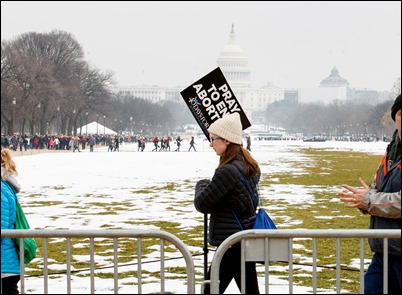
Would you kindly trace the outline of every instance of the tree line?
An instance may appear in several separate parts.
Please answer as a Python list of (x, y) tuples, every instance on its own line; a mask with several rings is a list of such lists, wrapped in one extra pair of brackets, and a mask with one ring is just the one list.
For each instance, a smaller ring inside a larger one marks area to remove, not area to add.
[[(168, 101), (158, 104), (115, 91), (116, 82), (112, 72), (99, 70), (85, 60), (84, 50), (71, 33), (55, 30), (49, 33), (30, 32), (22, 34), (11, 40), (2, 40), (1, 53), (1, 124), (2, 134), (24, 133), (37, 134), (47, 134), (51, 133), (76, 135), (78, 127), (96, 121), (118, 132), (127, 131), (165, 134), (186, 124), (197, 124), (184, 103)], [(292, 101), (283, 100), (269, 105), (267, 109), (253, 114), (253, 117), (263, 117), (266, 123), (282, 127), (289, 132), (308, 134), (317, 133), (368, 133), (380, 135), (390, 132), (394, 127), (388, 111), (394, 99), (400, 92), (400, 77), (395, 84), (389, 101), (374, 106), (349, 102), (334, 102), (330, 105), (310, 104), (302, 104)]]
[(376, 105), (372, 105), (359, 102), (357, 103), (352, 101), (342, 102), (336, 100), (327, 105), (316, 103), (298, 103), (293, 101), (285, 100), (275, 102), (267, 107), (265, 111), (260, 113), (268, 124), (279, 126), (285, 128), (288, 132), (295, 133), (301, 133), (305, 135), (312, 135), (316, 134), (336, 136), (350, 135), (348, 136), (375, 136), (381, 139), (384, 135), (390, 137), (395, 129), (395, 124), (391, 118), (390, 111), (392, 105), (397, 95), (400, 94), (400, 77), (395, 83), (390, 95), (389, 99)]
[[(174, 128), (177, 123), (171, 105), (159, 105), (137, 98), (117, 93), (114, 89), (116, 83), (113, 73), (109, 71), (103, 72), (87, 62), (84, 57), (84, 52), (82, 47), (71, 33), (55, 30), (49, 33), (42, 33), (30, 32), (22, 34), (11, 40), (2, 40), (1, 53), (1, 117), (2, 133), (7, 134), (18, 133), (45, 134), (52, 131), (61, 134), (76, 134), (76, 128), (94, 120), (102, 124), (105, 123), (108, 127), (122, 131), (132, 128), (152, 128), (154, 132), (159, 129)], [(179, 113), (183, 111), (184, 107), (179, 107)], [(188, 115), (184, 120), (190, 120)]]

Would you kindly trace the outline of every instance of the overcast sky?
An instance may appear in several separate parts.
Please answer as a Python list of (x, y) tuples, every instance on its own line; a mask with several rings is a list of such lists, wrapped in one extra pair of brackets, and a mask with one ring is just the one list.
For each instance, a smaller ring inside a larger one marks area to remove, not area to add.
[(340, 75), (348, 81), (353, 88), (368, 88), (378, 90), (390, 90), (397, 78), (401, 76), (401, 1), (323, 2), (252, 2), (236, 1), (232, 2), (210, 1), (167, 2), (115, 1), (92, 2), (54, 1), (1, 1), (1, 40), (9, 40), (27, 32), (47, 33), (53, 30), (61, 30), (71, 33), (82, 46), (85, 53), (85, 58), (90, 64), (103, 71), (109, 70), (115, 73), (115, 78), (120, 86), (151, 84), (162, 86), (188, 86), (217, 67), (216, 62), (222, 49), (228, 43), (232, 24), (235, 26), (236, 40), (248, 59), (254, 87), (261, 87), (269, 81), (282, 88), (304, 88), (315, 87), (330, 74), (332, 68), (336, 65)]

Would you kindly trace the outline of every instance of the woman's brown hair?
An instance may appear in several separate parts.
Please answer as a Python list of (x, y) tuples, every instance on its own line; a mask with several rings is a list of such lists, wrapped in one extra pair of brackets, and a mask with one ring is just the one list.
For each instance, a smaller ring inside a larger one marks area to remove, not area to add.
[(1, 166), (4, 167), (4, 171), (1, 176), (3, 180), (7, 173), (11, 175), (18, 175), (16, 168), (16, 164), (15, 163), (12, 159), (11, 155), (8, 149), (2, 148), (1, 149)]
[(259, 174), (259, 167), (258, 163), (252, 156), (249, 151), (240, 145), (238, 144), (230, 143), (227, 147), (226, 151), (225, 152), (220, 158), (219, 164), (216, 170), (218, 170), (224, 165), (231, 162), (238, 154), (241, 154), (246, 168), (246, 170), (250, 178), (252, 178)]

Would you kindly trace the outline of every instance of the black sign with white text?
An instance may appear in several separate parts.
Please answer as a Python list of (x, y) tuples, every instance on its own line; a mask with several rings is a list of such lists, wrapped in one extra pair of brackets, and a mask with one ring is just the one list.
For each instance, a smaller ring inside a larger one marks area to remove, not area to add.
[(236, 98), (228, 83), (219, 67), (214, 70), (191, 85), (182, 91), (180, 93), (208, 140), (209, 140), (209, 134), (208, 129), (211, 124), (218, 119), (228, 114), (236, 112), (240, 114), (243, 130), (251, 126), (251, 124)]

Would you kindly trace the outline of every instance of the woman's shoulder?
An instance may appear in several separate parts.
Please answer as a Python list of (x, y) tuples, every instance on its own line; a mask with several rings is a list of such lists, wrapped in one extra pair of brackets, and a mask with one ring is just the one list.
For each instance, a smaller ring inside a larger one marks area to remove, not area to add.
[(244, 163), (241, 161), (237, 161), (235, 160), (231, 162), (224, 165), (220, 168), (220, 171), (224, 174), (240, 175), (238, 174), (240, 173), (244, 173), (245, 169)]
[[(3, 181), (6, 181), (9, 186), (13, 189), (15, 193), (19, 193), (21, 188), (21, 187), (18, 181), (13, 175), (9, 173), (5, 173), (4, 178), (2, 176), (2, 189), (3, 187)], [(3, 176), (4, 169), (5, 168), (1, 167), (1, 173)]]
[(7, 200), (12, 199), (14, 199), (15, 201), (16, 195), (12, 187), (8, 181), (1, 179), (1, 186), (2, 204), (3, 202), (3, 196), (6, 197)]

